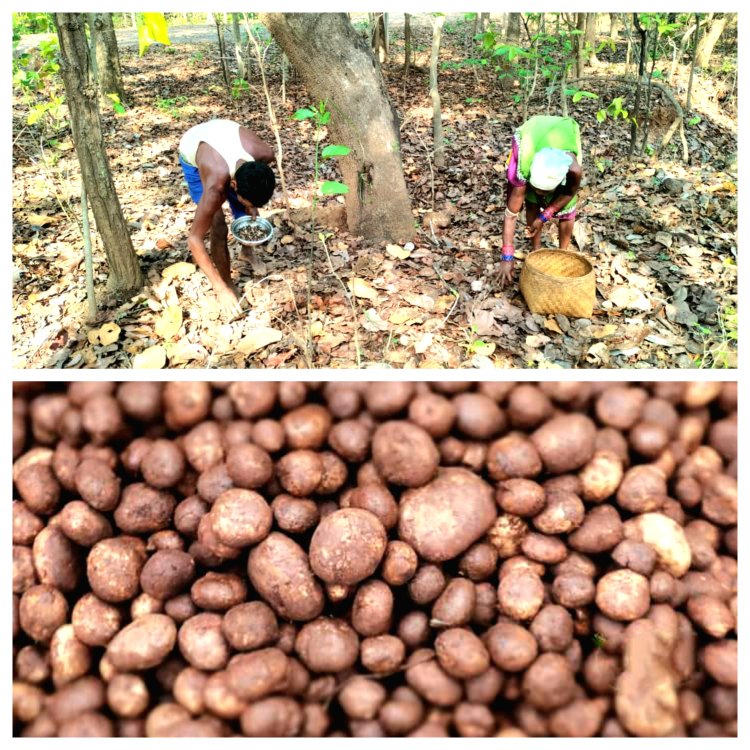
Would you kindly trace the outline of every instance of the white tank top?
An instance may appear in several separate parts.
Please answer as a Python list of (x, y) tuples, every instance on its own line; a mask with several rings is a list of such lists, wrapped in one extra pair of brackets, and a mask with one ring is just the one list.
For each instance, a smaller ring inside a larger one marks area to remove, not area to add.
[(238, 160), (254, 161), (253, 157), (244, 149), (240, 137), (240, 125), (234, 121), (223, 119), (214, 119), (190, 128), (181, 138), (179, 146), (179, 152), (185, 162), (193, 166), (197, 166), (196, 155), (200, 143), (205, 142), (217, 151), (227, 163), (230, 177), (234, 177)]

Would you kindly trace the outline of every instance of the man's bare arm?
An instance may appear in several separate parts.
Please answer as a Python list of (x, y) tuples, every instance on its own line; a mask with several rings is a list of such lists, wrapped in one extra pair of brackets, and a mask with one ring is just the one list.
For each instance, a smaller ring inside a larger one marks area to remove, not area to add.
[(253, 157), (256, 160), (270, 165), (275, 162), (275, 152), (273, 148), (259, 137), (253, 132), (243, 127), (241, 130), (242, 142), (246, 149)]
[(204, 188), (203, 194), (198, 204), (188, 237), (188, 247), (195, 262), (208, 278), (213, 288), (218, 290), (227, 288), (227, 284), (222, 278), (211, 257), (206, 247), (205, 237), (211, 227), (214, 215), (221, 207), (224, 200), (224, 192), (215, 186)]

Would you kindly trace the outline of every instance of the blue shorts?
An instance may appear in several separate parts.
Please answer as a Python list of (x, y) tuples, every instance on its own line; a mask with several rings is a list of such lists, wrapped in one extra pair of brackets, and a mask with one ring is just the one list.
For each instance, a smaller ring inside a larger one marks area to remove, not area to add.
[[(191, 198), (197, 205), (203, 194), (203, 187), (199, 171), (197, 167), (189, 164), (180, 155), (179, 160), (189, 192)], [(246, 210), (239, 201), (236, 193), (233, 189), (229, 188), (227, 192), (227, 199), (235, 219), (247, 215)]]

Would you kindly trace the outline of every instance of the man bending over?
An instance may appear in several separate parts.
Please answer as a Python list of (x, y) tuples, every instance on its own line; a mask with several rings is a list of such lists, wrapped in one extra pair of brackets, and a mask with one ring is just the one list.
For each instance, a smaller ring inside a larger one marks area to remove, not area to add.
[[(275, 186), (275, 176), (269, 165), (274, 161), (273, 149), (252, 132), (232, 120), (214, 119), (190, 128), (181, 138), (179, 146), (179, 158), (192, 200), (198, 205), (188, 236), (188, 247), (196, 264), (207, 276), (225, 312), (233, 316), (239, 312), (238, 293), (232, 281), (227, 243), (228, 231), (223, 209), (224, 202), (228, 201), (234, 218), (246, 215), (257, 216), (257, 209), (267, 203), (271, 197)], [(206, 247), (205, 238), (210, 230), (210, 246)]]

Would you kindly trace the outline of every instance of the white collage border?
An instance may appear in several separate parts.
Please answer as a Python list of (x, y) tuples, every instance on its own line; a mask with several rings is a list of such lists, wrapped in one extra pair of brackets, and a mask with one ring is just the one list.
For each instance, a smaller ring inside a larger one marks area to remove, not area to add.
[[(134, 370), (12, 370), (10, 325), (0, 325), (0, 371), (4, 384), (1, 404), (7, 457), (13, 455), (9, 448), (12, 419), (12, 381), (111, 380), (115, 381), (176, 380), (301, 380), (305, 381), (392, 380), (485, 380), (537, 382), (558, 380), (603, 381), (643, 381), (738, 380), (740, 386), (739, 449), (741, 456), (749, 446), (744, 422), (746, 394), (750, 394), (750, 376), (745, 344), (750, 327), (743, 305), (739, 304), (739, 368), (735, 370), (665, 370), (661, 369), (595, 370), (395, 370), (379, 369), (353, 370), (181, 370), (140, 371)], [(238, 2), (223, 3), (220, 10), (229, 12), (265, 9), (287, 12), (377, 11), (385, 12), (484, 11), (517, 11), (533, 5), (535, 11), (560, 11), (560, 7), (548, 2), (529, 4), (481, 0), (460, 8), (456, 0), (431, 3), (420, 0), (404, 0), (400, 3), (329, 0), (314, 2), (263, 1), (257, 9)], [(744, 216), (750, 205), (744, 179), (748, 172), (747, 116), (749, 92), (745, 82), (750, 70), (742, 44), (745, 40), (747, 9), (737, 0), (722, 1), (720, 11), (738, 13), (739, 118), (738, 137), (739, 190), (739, 233), (745, 228)], [(6, 82), (0, 91), (3, 115), (0, 125), (7, 145), (13, 142), (10, 93), (11, 45), (11, 14), (13, 10), (42, 11), (101, 11), (103, 3), (83, 0), (77, 2), (16, 3), (0, 14), (0, 39), (5, 39)], [(0, 663), (6, 664), (0, 684), (3, 737), (27, 747), (48, 747), (73, 750), (81, 739), (12, 739), (11, 693), (12, 651), (3, 647)], [(527, 741), (568, 749), (586, 743), (609, 747), (618, 742), (637, 743), (638, 747), (670, 750), (690, 741), (684, 738), (615, 740), (591, 739), (534, 738)], [(747, 719), (740, 707), (747, 705), (748, 651), (740, 642), (739, 739), (714, 739), (703, 741), (723, 746), (746, 744), (748, 731)], [(12, 155), (9, 147), (0, 184), (2, 237), (12, 238), (12, 207), (11, 203)], [(610, 12), (645, 10), (642, 4), (634, 9), (622, 0), (578, 0), (569, 11)], [(455, 747), (462, 739), (423, 739), (389, 738), (386, 743), (391, 747)], [(155, 11), (207, 11), (206, 4), (190, 0), (155, 1), (148, 6)], [(712, 3), (691, 1), (681, 3), (657, 2), (658, 12), (708, 12)], [(312, 739), (262, 740), (275, 747), (326, 748), (330, 738)], [(12, 253), (8, 251), (0, 262), (7, 291), (6, 315), (11, 315)], [(0, 546), (8, 557), (12, 546), (9, 502), (0, 529)], [(205, 739), (158, 739), (160, 748), (205, 746)], [(740, 501), (740, 543), (747, 538), (746, 525), (750, 521), (747, 501)], [(10, 643), (11, 613), (8, 607), (1, 621), (1, 643)], [(142, 739), (97, 740), (97, 745), (139, 747)], [(2, 463), (3, 486), (11, 488), (12, 457)], [(144, 10), (143, 4), (128, 0), (117, 4), (116, 12)], [(740, 588), (738, 619), (747, 621), (747, 594)], [(0, 601), (10, 601), (10, 575), (3, 576)], [(382, 740), (356, 739), (357, 748), (374, 748)], [(747, 468), (739, 461), (739, 485), (746, 488)], [(740, 581), (745, 581), (746, 569), (744, 550), (740, 557)], [(472, 740), (487, 748), (498, 739)], [(739, 263), (739, 284), (742, 289), (745, 273)], [(225, 741), (242, 742), (242, 737)]]

